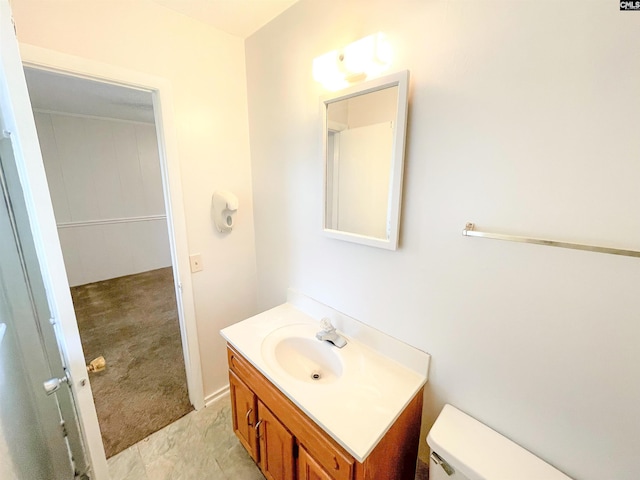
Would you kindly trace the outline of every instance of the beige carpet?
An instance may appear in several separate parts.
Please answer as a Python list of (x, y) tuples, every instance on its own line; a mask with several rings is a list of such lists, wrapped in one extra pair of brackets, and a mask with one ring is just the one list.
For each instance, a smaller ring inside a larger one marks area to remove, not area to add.
[(172, 268), (165, 268), (71, 288), (72, 296), (87, 364), (100, 354), (106, 358), (107, 370), (90, 374), (90, 380), (107, 458), (116, 454), (193, 410), (189, 403), (173, 281)]

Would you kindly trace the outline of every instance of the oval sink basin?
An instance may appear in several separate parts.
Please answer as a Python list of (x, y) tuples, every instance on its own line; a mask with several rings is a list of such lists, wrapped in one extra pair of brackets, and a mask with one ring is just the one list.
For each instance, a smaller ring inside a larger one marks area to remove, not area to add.
[(313, 332), (308, 325), (293, 325), (276, 330), (268, 335), (262, 343), (262, 356), (271, 368), (283, 372), (297, 380), (311, 383), (320, 384), (333, 383), (343, 375), (343, 363), (335, 347), (326, 342), (322, 342), (316, 339)]

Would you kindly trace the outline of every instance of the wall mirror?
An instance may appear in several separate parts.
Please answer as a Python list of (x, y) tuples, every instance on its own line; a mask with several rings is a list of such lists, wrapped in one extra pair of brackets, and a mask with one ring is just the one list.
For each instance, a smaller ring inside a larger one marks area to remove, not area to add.
[(397, 250), (401, 202), (408, 95), (409, 71), (404, 71), (362, 83), (321, 99), (321, 109), (323, 114), (324, 194), (323, 226), (325, 235), (347, 241), (393, 250)]

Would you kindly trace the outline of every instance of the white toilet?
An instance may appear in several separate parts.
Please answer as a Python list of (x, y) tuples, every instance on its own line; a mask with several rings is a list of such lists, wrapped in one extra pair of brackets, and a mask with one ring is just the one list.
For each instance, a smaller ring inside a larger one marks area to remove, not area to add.
[(569, 477), (523, 448), (461, 411), (450, 405), (445, 406), (428, 434), (427, 442), (431, 449), (429, 480), (571, 480)]

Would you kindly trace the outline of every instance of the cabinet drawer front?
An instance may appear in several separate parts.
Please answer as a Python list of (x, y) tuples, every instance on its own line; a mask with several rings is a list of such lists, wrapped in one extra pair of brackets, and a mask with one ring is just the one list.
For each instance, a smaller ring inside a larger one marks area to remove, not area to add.
[(243, 357), (231, 349), (227, 347), (228, 363), (229, 367), (238, 377), (242, 379), (251, 386), (251, 381), (255, 376), (257, 372), (255, 368)]

